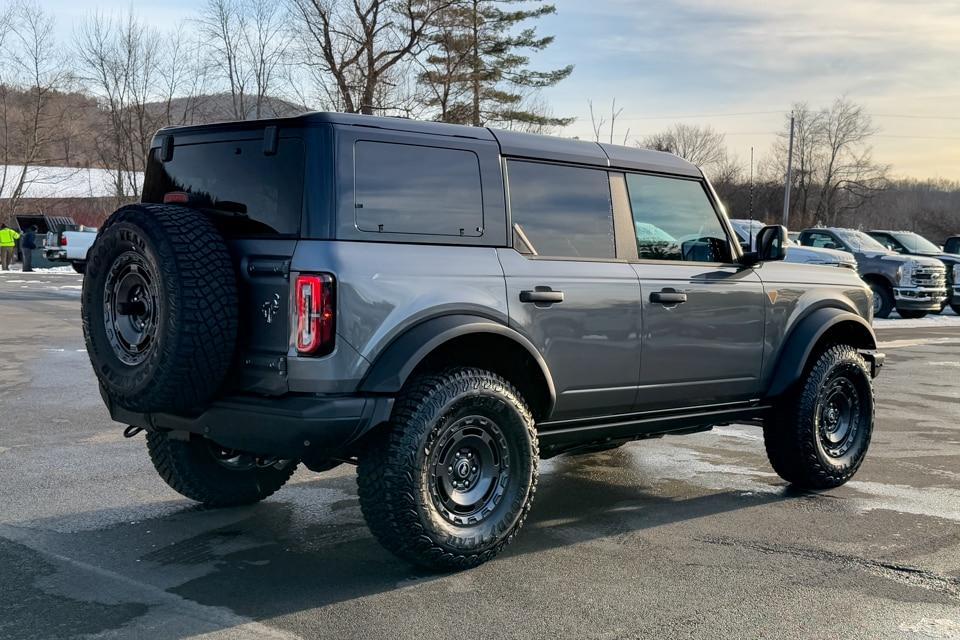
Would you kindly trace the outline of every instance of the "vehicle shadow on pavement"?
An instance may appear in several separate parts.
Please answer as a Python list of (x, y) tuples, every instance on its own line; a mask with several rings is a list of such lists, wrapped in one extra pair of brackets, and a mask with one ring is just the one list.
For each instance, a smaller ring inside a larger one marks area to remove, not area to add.
[[(82, 549), (107, 570), (208, 606), (222, 607), (242, 616), (262, 621), (443, 578), (414, 568), (386, 552), (366, 530), (356, 496), (353, 473), (299, 482), (288, 487), (266, 502), (248, 508), (209, 510), (193, 506), (170, 514), (97, 530), (55, 534), (54, 546)], [(772, 486), (770, 493), (723, 491), (687, 496), (648, 485), (628, 459), (617, 452), (554, 461), (543, 476), (531, 516), (521, 537), (496, 560), (474, 571), (496, 575), (497, 564), (582, 542), (609, 539), (650, 528), (786, 500), (798, 495)]]

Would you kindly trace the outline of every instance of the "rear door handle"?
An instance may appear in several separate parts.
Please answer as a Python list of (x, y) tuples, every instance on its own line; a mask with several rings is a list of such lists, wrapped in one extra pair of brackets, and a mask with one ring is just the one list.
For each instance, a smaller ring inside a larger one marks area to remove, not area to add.
[(650, 295), (650, 301), (657, 304), (672, 305), (681, 304), (687, 301), (687, 294), (673, 290), (664, 290), (657, 292), (652, 292)]
[(556, 291), (552, 290), (547, 287), (539, 287), (534, 290), (525, 290), (520, 292), (520, 301), (525, 303), (548, 304), (560, 303), (564, 301), (564, 293), (561, 291)]

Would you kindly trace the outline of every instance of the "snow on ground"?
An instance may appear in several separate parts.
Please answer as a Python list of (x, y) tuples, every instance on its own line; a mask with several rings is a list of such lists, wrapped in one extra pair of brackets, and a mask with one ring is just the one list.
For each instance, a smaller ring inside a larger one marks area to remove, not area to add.
[(16, 264), (11, 266), (9, 271), (0, 271), (0, 277), (8, 277), (15, 276), (24, 277), (35, 274), (40, 275), (55, 275), (66, 274), (79, 276), (71, 265), (45, 268), (34, 268), (32, 272), (25, 274), (22, 270), (22, 264)]
[(895, 312), (888, 319), (874, 319), (873, 325), (876, 330), (885, 329), (926, 328), (949, 328), (956, 327), (960, 328), (960, 317), (956, 314), (948, 307), (941, 315), (929, 314), (923, 318), (915, 319), (903, 319)]

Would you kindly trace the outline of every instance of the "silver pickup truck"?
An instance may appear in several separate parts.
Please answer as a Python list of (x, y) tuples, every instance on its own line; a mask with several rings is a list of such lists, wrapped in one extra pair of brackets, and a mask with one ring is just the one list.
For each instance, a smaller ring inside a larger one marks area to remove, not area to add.
[(947, 301), (948, 294), (946, 269), (941, 261), (931, 257), (901, 255), (891, 250), (866, 233), (858, 230), (839, 228), (814, 228), (801, 231), (800, 242), (803, 246), (847, 250), (856, 257), (859, 274), (870, 286), (873, 293), (873, 309), (875, 318), (888, 318), (894, 307), (902, 318), (920, 318), (931, 312), (938, 313)]

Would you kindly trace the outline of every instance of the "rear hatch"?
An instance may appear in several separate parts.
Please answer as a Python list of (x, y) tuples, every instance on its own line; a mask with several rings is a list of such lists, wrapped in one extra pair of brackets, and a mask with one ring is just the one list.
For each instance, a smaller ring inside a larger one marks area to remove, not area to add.
[(148, 160), (142, 200), (148, 203), (179, 202), (201, 210), (211, 217), (226, 239), (236, 268), (240, 300), (239, 318), (240, 330), (236, 359), (226, 391), (273, 395), (287, 392), (286, 361), (290, 348), (291, 298), (289, 267), (300, 234), (304, 197), (305, 146), (301, 130), (268, 125), (239, 124), (233, 130), (221, 126), (159, 132)]

